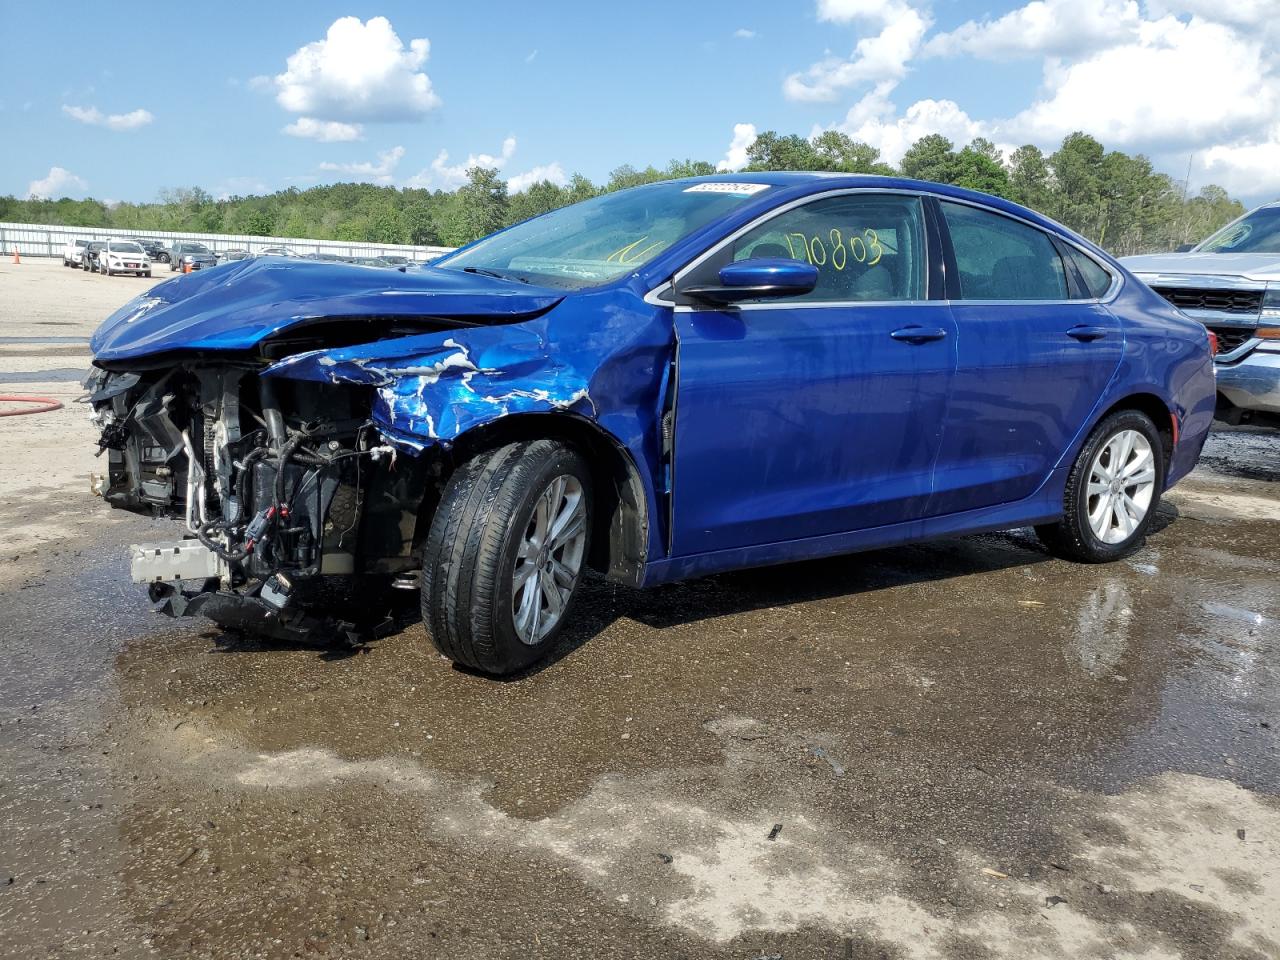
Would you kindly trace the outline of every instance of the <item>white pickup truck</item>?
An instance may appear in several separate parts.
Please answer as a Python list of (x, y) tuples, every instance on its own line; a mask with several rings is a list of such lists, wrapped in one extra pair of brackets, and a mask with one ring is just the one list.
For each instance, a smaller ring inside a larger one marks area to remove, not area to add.
[(1186, 252), (1126, 257), (1121, 262), (1163, 297), (1209, 329), (1217, 337), (1216, 374), (1218, 394), (1217, 418), (1232, 424), (1247, 423), (1280, 427), (1280, 201), (1253, 210)]
[(65, 244), (62, 256), (64, 266), (82, 267), (84, 250), (88, 245), (90, 241), (83, 239), (71, 239)]

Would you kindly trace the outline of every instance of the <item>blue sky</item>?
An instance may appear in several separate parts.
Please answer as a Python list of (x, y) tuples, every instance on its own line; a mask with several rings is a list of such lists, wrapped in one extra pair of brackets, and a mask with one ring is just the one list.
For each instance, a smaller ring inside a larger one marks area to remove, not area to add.
[(500, 166), (516, 187), (538, 174), (558, 179), (579, 170), (599, 182), (619, 163), (663, 165), (672, 158), (696, 157), (736, 166), (753, 130), (810, 133), (833, 126), (878, 146), (892, 162), (920, 134), (939, 131), (960, 143), (980, 134), (1007, 148), (1029, 141), (1050, 148), (1072, 129), (1087, 129), (1109, 146), (1149, 153), (1161, 168), (1182, 177), (1192, 162), (1192, 188), (1215, 180), (1251, 201), (1280, 195), (1279, 0), (817, 0), (606, 4), (583, 2), (438, 4), (329, 2), (215, 5), (184, 21), (153, 7), (140, 19), (52, 14), (28, 2), (2, 1), (0, 25), (0, 192), (150, 201), (162, 188), (198, 185), (220, 196), (349, 179), (450, 188), (472, 157)]

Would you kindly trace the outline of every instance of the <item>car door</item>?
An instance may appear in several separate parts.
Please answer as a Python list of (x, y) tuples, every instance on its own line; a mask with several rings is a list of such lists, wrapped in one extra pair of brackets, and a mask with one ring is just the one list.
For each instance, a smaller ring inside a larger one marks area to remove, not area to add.
[(818, 267), (818, 285), (807, 295), (721, 307), (684, 301), (675, 311), (678, 351), (673, 466), (673, 555), (682, 556), (824, 535), (908, 521), (921, 515), (927, 503), (955, 361), (954, 320), (942, 299), (929, 300), (928, 227), (921, 198), (910, 194), (849, 191), (793, 205), (731, 239), (677, 280), (676, 290), (714, 280), (720, 267), (733, 260), (773, 257), (804, 259)]
[(951, 306), (958, 332), (957, 368), (928, 511), (931, 517), (1021, 500), (1036, 492), (1065, 452), (1105, 390), (1120, 363), (1124, 340), (1118, 320), (1084, 285), (1070, 258), (1063, 260), (1069, 246), (1033, 224), (977, 205), (942, 200), (939, 204), (948, 247)]

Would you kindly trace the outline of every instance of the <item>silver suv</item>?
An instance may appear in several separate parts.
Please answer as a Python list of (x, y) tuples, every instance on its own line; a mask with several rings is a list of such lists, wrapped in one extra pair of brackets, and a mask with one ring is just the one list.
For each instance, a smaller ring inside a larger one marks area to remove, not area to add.
[(1216, 362), (1218, 397), (1217, 418), (1231, 424), (1248, 423), (1280, 427), (1280, 201), (1256, 208), (1186, 252), (1126, 257), (1121, 262), (1163, 297), (1212, 331), (1219, 341)]
[(219, 262), (217, 256), (203, 244), (191, 241), (176, 241), (169, 250), (169, 261), (170, 271), (185, 270), (187, 266), (194, 270), (215, 266)]

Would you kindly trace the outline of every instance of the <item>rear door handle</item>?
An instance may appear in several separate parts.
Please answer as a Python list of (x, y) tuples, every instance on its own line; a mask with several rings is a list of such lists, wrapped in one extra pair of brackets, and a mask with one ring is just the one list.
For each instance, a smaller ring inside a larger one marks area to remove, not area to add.
[(1071, 328), (1067, 331), (1067, 335), (1082, 342), (1088, 342), (1104, 338), (1108, 335), (1108, 329), (1100, 326), (1086, 325), (1078, 325)]
[(947, 334), (946, 330), (941, 328), (931, 328), (919, 326), (910, 326), (891, 332), (890, 336), (896, 340), (916, 344), (943, 339)]

